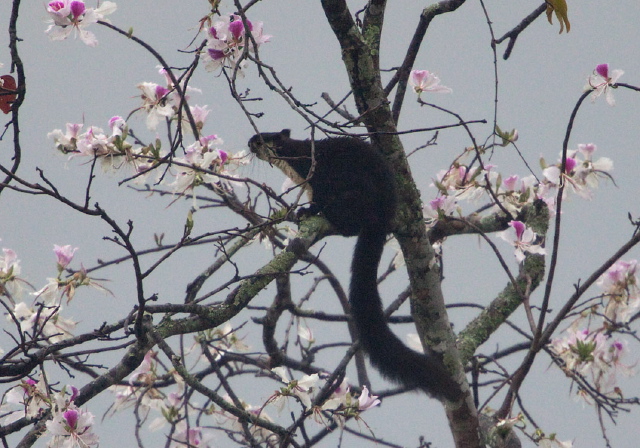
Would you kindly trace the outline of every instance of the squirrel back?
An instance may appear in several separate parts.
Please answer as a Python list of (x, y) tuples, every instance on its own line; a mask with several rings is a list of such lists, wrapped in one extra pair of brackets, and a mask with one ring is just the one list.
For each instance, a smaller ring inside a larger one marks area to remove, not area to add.
[(311, 213), (321, 212), (342, 236), (358, 236), (353, 257), (349, 298), (352, 318), (357, 329), (361, 346), (368, 355), (371, 362), (386, 378), (412, 389), (419, 388), (435, 398), (454, 400), (460, 396), (459, 385), (453, 380), (440, 359), (432, 354), (422, 354), (409, 349), (388, 327), (377, 287), (377, 272), (387, 235), (391, 231), (397, 203), (395, 178), (385, 159), (372, 145), (354, 137), (340, 137), (314, 141), (291, 139), (289, 129), (280, 132), (256, 134), (249, 141), (249, 148), (259, 158), (275, 165), (294, 181), (303, 185), (311, 194), (312, 205), (308, 208)]
[(279, 168), (290, 178), (311, 192), (313, 212), (321, 211), (338, 232), (345, 236), (357, 236), (364, 225), (382, 229), (386, 234), (390, 232), (396, 208), (396, 195), (395, 182), (392, 173), (382, 155), (369, 144), (359, 139), (351, 137), (340, 137), (314, 141), (290, 139), (290, 130), (286, 129), (276, 133), (264, 133), (253, 136), (249, 142), (249, 147), (258, 157), (271, 163)]

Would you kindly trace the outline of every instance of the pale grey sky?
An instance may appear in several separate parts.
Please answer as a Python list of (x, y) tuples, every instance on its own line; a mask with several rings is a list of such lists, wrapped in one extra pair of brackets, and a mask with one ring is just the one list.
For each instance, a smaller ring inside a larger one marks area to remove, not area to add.
[[(91, 49), (78, 40), (51, 42), (44, 33), (46, 14), (44, 2), (23, 2), (19, 24), (20, 48), (28, 82), (27, 100), (21, 111), (23, 160), (19, 175), (37, 181), (35, 167), (40, 167), (61, 191), (76, 199), (82, 197), (89, 166), (55, 153), (47, 133), (73, 122), (104, 127), (113, 115), (125, 116), (139, 105), (135, 85), (143, 81), (162, 83), (155, 60), (137, 45), (101, 26), (92, 27), (100, 43)], [(500, 98), (497, 122), (504, 128), (518, 128), (518, 146), (537, 173), (539, 156), (554, 164), (559, 155), (570, 113), (595, 65), (605, 62), (626, 72), (620, 81), (640, 86), (640, 8), (635, 0), (610, 3), (568, 1), (572, 31), (558, 36), (558, 24), (539, 19), (521, 35), (509, 60), (501, 60), (505, 45), (498, 46)], [(640, 217), (638, 162), (640, 96), (619, 88), (615, 93), (617, 105), (610, 108), (602, 99), (582, 106), (568, 147), (575, 148), (580, 143), (597, 143), (599, 155), (613, 159), (615, 183), (603, 181), (590, 202), (574, 197), (565, 204), (560, 262), (551, 307), (558, 307), (578, 283), (612, 254), (631, 234), (626, 212)], [(264, 30), (274, 38), (261, 47), (261, 56), (303, 102), (321, 102), (320, 93), (329, 92), (334, 100), (342, 98), (349, 88), (337, 45), (318, 2), (298, 0), (263, 1), (250, 10), (250, 19), (264, 22)], [(434, 71), (454, 93), (436, 97), (432, 100), (469, 120), (493, 117), (494, 79), (489, 31), (479, 2), (470, 0), (455, 13), (434, 19), (414, 68)], [(7, 190), (0, 197), (0, 246), (17, 250), (28, 279), (38, 288), (55, 273), (51, 251), (53, 243), (79, 246), (75, 260), (91, 267), (97, 258), (110, 259), (123, 253), (102, 238), (108, 230), (100, 221), (71, 213), (47, 197), (26, 197)], [(540, 426), (581, 448), (604, 447), (595, 411), (569, 398), (569, 381), (541, 356), (522, 390), (529, 410)], [(190, 55), (177, 52), (188, 47), (209, 4), (204, 1), (120, 1), (110, 21), (125, 30), (133, 26), (134, 34), (154, 46), (174, 67), (189, 63)], [(139, 247), (151, 247), (154, 233), (165, 232), (167, 242), (180, 237), (188, 204), (179, 202), (169, 207), (167, 198), (149, 198), (118, 185), (119, 175), (99, 175), (94, 182), (93, 198), (123, 223), (130, 218), (135, 222)], [(487, 246), (474, 237), (448, 239), (445, 246), (445, 297), (447, 303), (464, 302), (488, 303), (507, 281)], [(420, 433), (441, 448), (452, 444), (441, 406), (417, 393), (386, 401), (383, 406), (363, 415), (374, 434), (404, 446), (417, 446)], [(203, 92), (192, 96), (193, 104), (208, 104), (212, 110), (204, 133), (217, 133), (225, 141), (224, 149), (233, 152), (244, 149), (253, 131), (228, 92), (225, 79), (199, 68), (191, 84)], [(119, 318), (133, 303), (130, 267), (124, 265), (101, 272), (114, 296), (91, 295), (69, 305), (70, 315), (81, 319), (80, 327), (88, 331), (106, 320)], [(430, 181), (470, 142), (461, 129), (441, 132), (437, 146), (422, 150), (409, 160), (425, 202), (436, 196)], [(305, 123), (258, 79), (255, 67), (249, 67), (239, 85), (264, 100), (249, 107), (266, 115), (257, 122), (263, 132), (289, 127), (297, 138), (306, 138)], [(385, 69), (399, 64), (424, 2), (389, 1), (381, 60)], [(187, 281), (212, 259), (206, 250), (189, 250), (152, 277), (149, 292), (160, 292), (166, 301), (182, 296)], [(496, 36), (500, 36), (536, 7), (537, 2), (486, 1)], [(400, 123), (401, 130), (452, 123), (450, 116), (418, 107), (409, 91)], [(640, 434), (636, 411), (619, 415), (617, 427), (606, 421), (614, 447), (634, 446)], [(529, 173), (512, 149), (498, 149), (491, 160), (504, 175)], [(0, 58), (2, 75), (10, 69), (7, 28), (10, 1), (0, 5)], [(113, 436), (130, 418), (125, 414), (102, 421), (97, 429), (104, 446), (115, 446)], [(265, 165), (252, 164), (243, 172), (279, 190), (283, 176)], [(346, 285), (351, 243), (333, 237), (326, 248), (344, 259), (343, 278)], [(196, 215), (196, 230), (202, 232), (211, 220), (240, 224), (226, 213), (205, 211)], [(508, 345), (514, 334), (506, 331), (483, 347), (485, 354)], [(271, 254), (255, 246), (245, 272), (260, 266)], [(413, 134), (402, 137), (407, 151), (425, 143), (432, 134)], [(475, 314), (453, 310), (451, 319), (458, 330)], [(0, 163), (7, 163), (12, 138), (9, 132), (0, 143)], [(491, 125), (472, 126), (480, 140), (490, 133)], [(254, 405), (267, 398), (269, 390), (251, 391)], [(631, 392), (640, 390), (638, 375), (624, 384)], [(130, 122), (148, 138), (142, 116)], [(234, 12), (230, 2), (222, 2), (221, 11)], [(389, 301), (398, 290), (390, 287), (384, 299)], [(523, 312), (517, 312), (513, 320), (524, 324)], [(350, 1), (354, 12), (365, 3)], [(640, 258), (637, 249), (625, 258)], [(241, 315), (233, 322), (240, 323), (248, 318)], [(9, 345), (0, 336), (0, 347)], [(263, 294), (262, 305), (271, 298)], [(396, 286), (404, 284), (400, 274)], [(638, 343), (633, 345), (638, 360)], [(407, 325), (400, 332), (412, 332)]]

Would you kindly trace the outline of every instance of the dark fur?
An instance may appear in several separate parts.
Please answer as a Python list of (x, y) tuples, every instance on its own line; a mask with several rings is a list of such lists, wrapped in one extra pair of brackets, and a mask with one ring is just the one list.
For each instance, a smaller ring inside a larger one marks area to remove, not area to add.
[[(356, 138), (346, 137), (330, 138), (313, 142), (290, 139), (290, 130), (284, 130), (278, 133), (264, 133), (253, 136), (249, 142), (249, 148), (260, 158), (276, 165), (290, 177), (299, 182), (307, 179), (307, 188), (312, 192), (312, 205), (309, 212), (322, 212), (341, 235), (348, 236), (359, 236), (353, 256), (351, 281), (349, 298), (352, 316), (359, 334), (361, 346), (369, 356), (371, 362), (386, 378), (412, 389), (418, 388), (437, 398), (457, 399), (460, 393), (458, 385), (453, 381), (440, 360), (433, 355), (424, 355), (407, 348), (387, 325), (377, 287), (377, 271), (387, 235), (391, 230), (396, 208), (396, 189), (393, 174), (381, 154), (369, 144)], [(312, 166), (312, 147), (314, 160), (312, 176), (308, 176)]]

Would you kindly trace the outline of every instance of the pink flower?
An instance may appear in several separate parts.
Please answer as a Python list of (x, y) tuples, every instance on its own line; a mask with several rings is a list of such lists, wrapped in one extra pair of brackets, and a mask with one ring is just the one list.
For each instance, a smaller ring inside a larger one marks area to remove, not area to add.
[(212, 48), (208, 48), (207, 51), (208, 55), (215, 61), (221, 60), (225, 58), (225, 55), (224, 51)]
[(145, 355), (140, 365), (131, 374), (129, 382), (132, 386), (134, 382), (139, 381), (147, 382), (150, 381), (152, 382), (154, 377), (153, 373), (153, 369), (155, 365), (153, 358), (155, 357), (155, 353), (150, 349)]
[(79, 137), (78, 141), (76, 142), (77, 150), (74, 155), (82, 155), (91, 157), (104, 156), (111, 153), (113, 148), (113, 145), (109, 138), (104, 134), (102, 129), (92, 126), (86, 133)]
[(451, 195), (447, 195), (445, 196), (440, 196), (435, 199), (430, 201), (424, 208), (425, 217), (428, 218), (427, 225), (432, 227), (440, 219), (453, 215), (458, 208), (457, 200), (455, 196)]
[(74, 21), (77, 21), (85, 12), (85, 6), (84, 2), (80, 1), (72, 1), (70, 4), (70, 8)]
[(606, 79), (609, 79), (609, 68), (608, 64), (600, 64), (596, 67), (595, 71), (597, 74)]
[(47, 9), (52, 12), (58, 12), (64, 8), (65, 8), (65, 6), (64, 2), (60, 1), (53, 1), (48, 4), (48, 5)]
[(79, 248), (74, 248), (70, 245), (60, 246), (54, 244), (54, 252), (57, 258), (57, 264), (61, 270), (67, 267), (73, 258), (74, 254)]
[(638, 279), (636, 274), (637, 270), (637, 260), (624, 261), (619, 259), (614, 265), (609, 268), (606, 273), (601, 276), (597, 283), (604, 291), (604, 298), (609, 299), (607, 300), (604, 313), (606, 318), (613, 322), (620, 323), (627, 323), (640, 307), (640, 289)]
[[(281, 378), (280, 379), (287, 385), (286, 390), (281, 390), (279, 398), (289, 395), (296, 395), (305, 408), (309, 409), (311, 406), (311, 394), (314, 389), (316, 384), (319, 380), (319, 374), (305, 375), (299, 380), (290, 380), (287, 371), (282, 367), (276, 367), (270, 370)], [(278, 400), (283, 404), (285, 403), (281, 400)]]
[(560, 169), (561, 165), (560, 163), (546, 167), (543, 171), (543, 175), (546, 180), (545, 185), (556, 187), (563, 183), (578, 195), (586, 199), (590, 199), (593, 195), (593, 190), (598, 186), (600, 178), (612, 178), (608, 173), (613, 170), (613, 163), (609, 158), (601, 157), (594, 161), (592, 157), (597, 148), (595, 144), (579, 144), (577, 150), (569, 150), (566, 157), (565, 172), (561, 173)]
[(577, 162), (574, 158), (570, 157), (567, 157), (566, 160), (565, 167), (565, 171), (567, 174), (571, 174), (575, 168), (577, 164)]
[(37, 383), (35, 380), (28, 378), (16, 386), (6, 391), (3, 404), (16, 405), (19, 409), (3, 413), (3, 417), (0, 421), (2, 425), (6, 425), (24, 417), (34, 417), (41, 413), (43, 409), (47, 408), (48, 404), (46, 400), (48, 396), (46, 382), (41, 378)]
[(118, 116), (113, 116), (109, 121), (109, 126), (112, 132), (113, 137), (114, 136), (122, 136), (124, 128), (126, 127), (126, 122), (122, 117)]
[(590, 160), (597, 147), (595, 144), (591, 143), (587, 144), (578, 144), (578, 151), (584, 155), (586, 159)]
[(141, 108), (147, 112), (147, 117), (146, 124), (149, 130), (155, 130), (161, 119), (166, 118), (171, 118), (175, 113), (174, 104), (174, 100), (171, 96), (165, 97), (169, 91), (168, 89), (155, 83), (145, 82), (136, 85), (142, 92), (141, 96), (143, 103)]
[(83, 1), (56, 0), (50, 2), (47, 6), (47, 11), (51, 19), (52, 24), (47, 28), (46, 32), (51, 40), (64, 40), (74, 31), (86, 45), (94, 47), (99, 43), (94, 34), (84, 29), (88, 26), (101, 20), (105, 20), (104, 16), (110, 14), (116, 10), (116, 4), (110, 1), (104, 1), (99, 8), (86, 8)]
[(515, 232), (515, 237), (511, 230), (507, 230), (498, 234), (501, 238), (511, 244), (515, 247), (515, 255), (518, 262), (524, 261), (525, 257), (525, 253), (544, 255), (546, 253), (545, 249), (538, 244), (535, 243), (537, 236), (535, 232), (529, 228), (522, 222), (513, 220), (509, 224)]
[(359, 405), (358, 408), (361, 411), (365, 411), (379, 405), (380, 403), (378, 396), (370, 395), (367, 386), (362, 386), (362, 392), (358, 400)]
[(27, 305), (23, 302), (19, 302), (14, 306), (13, 313), (20, 323), (20, 329), (24, 332), (35, 331), (44, 336), (49, 343), (53, 344), (72, 337), (72, 332), (77, 322), (62, 317), (59, 313), (62, 307), (49, 307), (35, 309)]
[[(241, 19), (237, 19), (229, 24), (229, 30), (237, 41), (244, 35), (245, 28), (243, 23)], [(251, 22), (247, 20), (247, 24), (250, 32), (252, 28)]]
[(49, 433), (53, 434), (53, 439), (50, 443), (50, 446), (83, 447), (97, 446), (99, 443), (99, 439), (97, 435), (93, 433), (93, 428), (94, 416), (90, 412), (79, 409), (74, 405), (70, 405), (65, 411), (54, 414), (53, 420), (46, 422), (46, 426)]
[(414, 89), (414, 90), (419, 96), (422, 92), (443, 93), (451, 93), (452, 89), (440, 85), (440, 79), (434, 74), (426, 70), (412, 70), (410, 74), (409, 83)]
[(516, 187), (517, 182), (520, 178), (516, 175), (512, 175), (503, 181), (504, 186), (507, 191), (514, 191)]
[(77, 410), (71, 409), (69, 409), (63, 413), (63, 416), (67, 423), (69, 427), (75, 429), (77, 425), (78, 421), (78, 418), (79, 414)]
[[(212, 71), (224, 67), (237, 68), (241, 71), (245, 66), (247, 61), (243, 59), (239, 66), (238, 64), (242, 57), (248, 40), (247, 36), (250, 32), (253, 42), (258, 46), (269, 41), (271, 36), (263, 34), (263, 26), (262, 22), (256, 22), (254, 26), (248, 19), (243, 23), (242, 18), (238, 15), (231, 15), (224, 17), (209, 28), (208, 33), (209, 37), (206, 50), (203, 55), (207, 70)], [(249, 50), (254, 51), (253, 45), (249, 45)], [(247, 26), (245, 29), (245, 22)]]
[(226, 162), (228, 158), (228, 154), (226, 151), (218, 149), (218, 152), (221, 164), (224, 165)]
[(171, 447), (199, 447), (206, 448), (211, 446), (209, 442), (213, 436), (210, 432), (203, 432), (203, 427), (189, 427), (183, 419), (176, 426), (176, 430), (173, 437), (177, 444), (172, 444)]
[[(210, 111), (206, 105), (202, 106), (197, 105), (195, 106), (190, 106), (190, 111), (195, 123), (197, 129), (200, 131), (203, 129), (206, 119)], [(191, 132), (191, 125), (188, 118), (187, 114), (183, 114), (182, 118), (184, 123), (182, 125), (183, 131)]]

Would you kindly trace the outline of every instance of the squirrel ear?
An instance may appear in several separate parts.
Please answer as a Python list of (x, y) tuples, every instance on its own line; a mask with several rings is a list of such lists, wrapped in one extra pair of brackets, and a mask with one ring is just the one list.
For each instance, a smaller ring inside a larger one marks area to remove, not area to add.
[(284, 129), (280, 132), (281, 136), (287, 137), (285, 138), (290, 138), (291, 130), (289, 129)]

